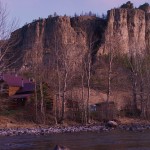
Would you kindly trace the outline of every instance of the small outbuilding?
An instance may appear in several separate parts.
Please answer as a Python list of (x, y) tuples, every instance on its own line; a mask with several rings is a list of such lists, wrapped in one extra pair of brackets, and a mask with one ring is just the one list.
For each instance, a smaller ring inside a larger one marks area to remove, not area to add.
[(104, 102), (98, 103), (93, 106), (95, 106), (94, 109), (91, 109), (91, 115), (93, 115), (92, 118), (98, 120), (102, 121), (103, 120), (112, 120), (116, 118), (117, 116), (117, 109), (116, 104), (112, 101), (108, 102)]

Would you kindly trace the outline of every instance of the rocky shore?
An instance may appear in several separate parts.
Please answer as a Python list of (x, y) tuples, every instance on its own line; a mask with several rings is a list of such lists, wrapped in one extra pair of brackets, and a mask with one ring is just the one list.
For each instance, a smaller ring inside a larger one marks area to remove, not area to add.
[(117, 127), (121, 130), (132, 131), (139, 131), (150, 130), (150, 124), (130, 124), (126, 125), (120, 125)]
[(0, 136), (8, 136), (25, 135), (47, 135), (51, 134), (68, 133), (85, 132), (108, 132), (112, 130), (118, 130), (135, 131), (140, 131), (149, 130), (150, 128), (150, 124), (133, 124), (123, 125), (119, 125), (116, 127), (111, 127), (106, 124), (102, 125), (92, 125), (82, 126), (78, 126), (62, 127), (64, 126), (56, 127), (57, 126), (49, 127), (29, 128), (18, 128), (12, 129), (14, 128), (1, 128), (0, 131)]
[(87, 126), (79, 126), (63, 127), (64, 126), (60, 127), (54, 127), (56, 126), (47, 128), (40, 127), (38, 128), (28, 128), (22, 129), (18, 128), (14, 129), (0, 129), (0, 136), (6, 136), (23, 135), (46, 135), (51, 134), (64, 133), (68, 133), (83, 132), (87, 132), (104, 131), (108, 131), (109, 129), (104, 126), (100, 125), (91, 125)]

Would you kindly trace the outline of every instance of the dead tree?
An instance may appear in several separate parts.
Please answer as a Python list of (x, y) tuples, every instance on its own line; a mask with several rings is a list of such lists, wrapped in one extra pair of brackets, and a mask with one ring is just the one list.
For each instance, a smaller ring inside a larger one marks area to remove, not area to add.
[(71, 82), (72, 77), (72, 73), (74, 69), (73, 67), (74, 63), (74, 62), (76, 59), (77, 58), (72, 58), (71, 60), (70, 55), (70, 48), (72, 47), (73, 50), (72, 43), (67, 43), (63, 46), (63, 50), (61, 54), (61, 60), (62, 64), (61, 69), (62, 67), (61, 71), (63, 79), (62, 86), (62, 112), (61, 120), (62, 124), (65, 118), (65, 110), (66, 94), (69, 83), (69, 81)]
[(146, 73), (145, 67), (146, 63), (145, 65), (145, 59), (142, 55), (138, 54), (137, 54), (136, 58), (137, 64), (136, 62), (137, 67), (137, 71), (138, 79), (137, 78), (138, 83), (139, 91), (138, 89), (139, 93), (138, 91), (139, 95), (138, 93), (140, 100), (141, 105), (140, 109), (141, 113), (141, 117), (143, 118), (147, 117), (145, 115), (145, 91), (146, 93), (145, 89), (146, 91), (145, 86), (145, 78), (144, 80), (145, 76), (145, 71)]
[(144, 76), (145, 69), (144, 58), (143, 56), (139, 56), (141, 55), (137, 53), (133, 56), (131, 57), (134, 57), (130, 59), (132, 59), (130, 64), (131, 66), (131, 77), (132, 85), (133, 101), (133, 115), (139, 115), (138, 110), (139, 112), (138, 101), (140, 98), (141, 108), (140, 106), (141, 115), (142, 117), (146, 116), (144, 114), (144, 109), (145, 95), (144, 97), (145, 93), (145, 87), (144, 82), (145, 74)]
[(146, 86), (146, 98), (145, 105), (143, 109), (143, 115), (142, 113), (143, 117), (144, 117), (148, 119), (149, 117), (149, 108), (150, 104), (149, 106), (150, 102), (150, 91), (149, 93), (150, 85), (150, 66), (149, 59), (150, 58), (146, 59), (145, 70), (146, 68), (146, 81), (145, 79), (146, 83), (145, 82)]
[(112, 92), (112, 79), (114, 79), (114, 74), (113, 76), (114, 72), (113, 67), (114, 65), (112, 64), (116, 63), (114, 61), (115, 57), (116, 57), (120, 55), (121, 55), (119, 51), (120, 47), (120, 45), (117, 40), (119, 40), (119, 35), (118, 35), (115, 33), (111, 34), (110, 34), (109, 38), (108, 36), (108, 42), (107, 40), (105, 44), (107, 45), (108, 50), (107, 54), (108, 62), (107, 79), (107, 90), (106, 95), (107, 93), (106, 104), (106, 120), (109, 120), (109, 116), (110, 114), (109, 109), (109, 105), (110, 99)]
[(86, 67), (85, 66), (86, 70), (85, 72), (86, 76), (87, 88), (88, 89), (87, 92), (86, 108), (85, 118), (86, 118), (85, 124), (86, 123), (90, 123), (90, 113), (89, 106), (90, 108), (89, 104), (91, 95), (91, 78), (92, 62), (92, 56), (94, 48), (98, 46), (97, 45), (98, 39), (96, 38), (94, 38), (94, 34), (92, 33), (89, 34), (89, 39), (87, 45), (88, 50), (87, 48), (87, 54), (85, 56), (86, 58), (83, 63), (84, 63)]
[(133, 113), (132, 111), (133, 116), (135, 116), (139, 115), (138, 112), (138, 95), (140, 95), (141, 103), (141, 111), (143, 108), (143, 103), (144, 99), (143, 95), (144, 91), (144, 85), (143, 70), (143, 66), (142, 64), (143, 58), (142, 54), (140, 57), (138, 46), (137, 48), (137, 43), (133, 43), (133, 45), (131, 49), (129, 51), (128, 61), (130, 70), (131, 83), (132, 87), (132, 94), (133, 100), (132, 105), (132, 109)]
[(112, 91), (111, 85), (112, 75), (112, 70), (113, 60), (116, 54), (114, 53), (117, 52), (118, 47), (114, 44), (115, 42), (113, 38), (114, 37), (109, 37), (109, 39), (106, 44), (107, 44), (108, 48), (108, 64), (107, 79), (107, 91), (106, 106), (106, 118), (108, 121), (109, 117), (109, 106), (110, 98)]
[(91, 87), (90, 87), (91, 73), (91, 62), (92, 64), (91, 60), (92, 62), (91, 57), (91, 44), (90, 47), (89, 51), (87, 55), (88, 55), (87, 58), (87, 63), (86, 61), (87, 67), (87, 85), (88, 91), (87, 95), (86, 110), (86, 123), (89, 123), (90, 121), (90, 112), (89, 107), (90, 97), (90, 93)]
[(85, 100), (85, 84), (84, 86), (85, 82), (84, 84), (85, 76), (85, 68), (86, 70), (85, 66), (86, 68), (86, 63), (84, 58), (84, 54), (82, 53), (81, 52), (82, 60), (81, 65), (82, 63), (81, 68), (81, 80), (82, 94), (81, 99), (83, 104), (83, 108), (84, 112), (83, 110), (83, 116), (82, 117), (83, 123), (86, 123), (87, 121), (86, 117), (87, 119), (87, 111), (85, 105), (86, 107)]
[(6, 5), (4, 4), (0, 1), (0, 73), (2, 73), (4, 72), (14, 64), (22, 58), (18, 57), (16, 60), (15, 56), (17, 53), (15, 50), (15, 54), (12, 50), (12, 47), (17, 44), (17, 43), (19, 40), (16, 34), (15, 36), (14, 34), (13, 38), (10, 38), (11, 33), (18, 27), (18, 23), (16, 19), (13, 19), (10, 23), (8, 20), (8, 11)]

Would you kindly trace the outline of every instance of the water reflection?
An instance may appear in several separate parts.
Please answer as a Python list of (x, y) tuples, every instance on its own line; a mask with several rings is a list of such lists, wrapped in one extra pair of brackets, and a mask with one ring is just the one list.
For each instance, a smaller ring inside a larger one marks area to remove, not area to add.
[(0, 150), (48, 150), (52, 150), (55, 145), (58, 144), (64, 145), (68, 147), (72, 150), (149, 150), (150, 148), (150, 141), (149, 143), (150, 137), (150, 131), (146, 132), (136, 132), (116, 131), (112, 131), (114, 132), (104, 133), (79, 133), (69, 134), (71, 133), (63, 134), (58, 134), (46, 136), (25, 136), (5, 137), (0, 137)]

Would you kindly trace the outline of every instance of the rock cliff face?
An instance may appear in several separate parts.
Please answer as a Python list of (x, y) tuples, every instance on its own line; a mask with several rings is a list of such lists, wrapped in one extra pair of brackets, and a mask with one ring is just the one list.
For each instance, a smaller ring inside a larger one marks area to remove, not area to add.
[(146, 48), (149, 54), (150, 52), (150, 13), (147, 13), (146, 16), (146, 32), (145, 36), (146, 42)]
[(136, 53), (134, 52), (143, 53), (141, 54), (145, 53), (145, 50), (150, 50), (149, 40), (150, 40), (149, 33), (150, 35), (150, 14), (140, 9), (132, 9), (124, 8), (121, 8), (117, 9), (113, 9), (109, 11), (108, 12), (108, 24), (105, 33), (104, 43), (102, 47), (100, 47), (99, 53), (108, 53), (109, 49), (110, 51), (110, 46), (116, 50), (117, 50), (122, 53), (132, 53), (130, 52)]
[(117, 9), (113, 9), (108, 11), (107, 19), (102, 19), (92, 16), (81, 16), (72, 18), (68, 17), (50, 17), (46, 19), (39, 20), (24, 26), (13, 33), (12, 32), (11, 40), (16, 36), (18, 37), (19, 41), (13, 49), (14, 51), (19, 50), (20, 57), (22, 57), (20, 65), (30, 66), (33, 62), (40, 63), (44, 64), (53, 62), (57, 52), (58, 50), (60, 54), (67, 50), (70, 61), (77, 56), (79, 63), (81, 59), (81, 54), (84, 55), (91, 50), (92, 58), (93, 63), (99, 55), (106, 54), (111, 50), (115, 49), (115, 52), (126, 54), (138, 52), (143, 54), (150, 51), (150, 15), (149, 11), (150, 9), (149, 5), (142, 6), (138, 9), (134, 9), (132, 5), (128, 2), (126, 5), (122, 5), (122, 7)]
[[(106, 21), (102, 19), (92, 16), (82, 16), (80, 17), (76, 17), (72, 18), (68, 17), (54, 17), (46, 19), (39, 20), (24, 26), (13, 33), (12, 34), (11, 39), (12, 39), (16, 36), (18, 37), (19, 41), (15, 47), (13, 49), (15, 52), (18, 48), (21, 52), (20, 51), (20, 55), (24, 54), (22, 58), (24, 60), (21, 62), (27, 66), (32, 62), (36, 61), (36, 63), (44, 63), (53, 62), (51, 61), (55, 56), (57, 51), (59, 51), (59, 54), (67, 50), (68, 55), (70, 60), (78, 56), (85, 55), (87, 51), (89, 51), (90, 44), (94, 46), (95, 45), (99, 45), (101, 42), (102, 36), (104, 32), (104, 28), (106, 25)], [(94, 51), (98, 50), (98, 48), (94, 48), (92, 52), (93, 56), (97, 53)]]

